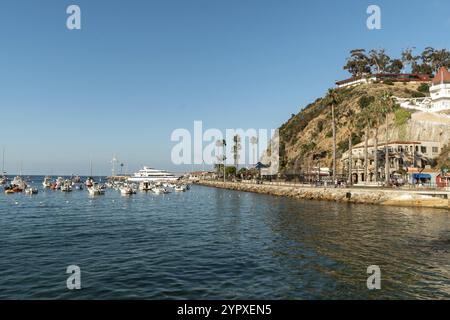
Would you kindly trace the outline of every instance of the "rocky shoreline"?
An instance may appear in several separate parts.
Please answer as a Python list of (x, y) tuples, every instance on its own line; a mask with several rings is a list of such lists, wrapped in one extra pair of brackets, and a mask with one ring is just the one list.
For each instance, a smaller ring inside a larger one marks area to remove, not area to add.
[(267, 183), (262, 184), (234, 182), (222, 182), (218, 181), (201, 180), (195, 184), (211, 187), (227, 189), (239, 191), (289, 197), (298, 199), (311, 200), (332, 201), (350, 203), (416, 207), (420, 207), (450, 209), (450, 191), (407, 190), (397, 189), (361, 188), (347, 188), (313, 187), (301, 185), (294, 185)]

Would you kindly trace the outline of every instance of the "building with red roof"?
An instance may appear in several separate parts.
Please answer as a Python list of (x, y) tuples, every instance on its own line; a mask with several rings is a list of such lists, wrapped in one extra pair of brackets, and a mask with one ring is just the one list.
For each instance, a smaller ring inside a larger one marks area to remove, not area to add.
[(430, 88), (430, 94), (432, 102), (431, 103), (431, 111), (441, 111), (450, 109), (450, 73), (447, 68), (441, 67), (436, 74), (432, 81), (432, 85)]

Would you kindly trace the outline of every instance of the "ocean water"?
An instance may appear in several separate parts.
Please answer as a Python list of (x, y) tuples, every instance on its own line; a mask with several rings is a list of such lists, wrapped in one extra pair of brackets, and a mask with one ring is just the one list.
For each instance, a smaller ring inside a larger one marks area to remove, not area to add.
[[(450, 299), (450, 211), (441, 210), (351, 205), (325, 202), (305, 201), (195, 186), (189, 192), (162, 195), (140, 192), (131, 196), (121, 196), (119, 192), (110, 189), (104, 196), (91, 198), (86, 191), (63, 192), (42, 190), (35, 196), (0, 194), (0, 299), (431, 299)], [(66, 269), (70, 264), (81, 267), (81, 290), (68, 290)], [(367, 290), (367, 268), (377, 264), (381, 270), (381, 290)], [(39, 186), (42, 179), (34, 177)]]

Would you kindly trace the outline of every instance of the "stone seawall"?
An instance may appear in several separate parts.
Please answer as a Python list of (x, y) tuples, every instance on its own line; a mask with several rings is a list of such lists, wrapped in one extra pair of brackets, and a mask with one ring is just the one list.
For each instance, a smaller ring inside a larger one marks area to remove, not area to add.
[(332, 188), (301, 186), (297, 186), (266, 184), (240, 183), (232, 182), (207, 181), (201, 180), (197, 184), (210, 187), (221, 188), (239, 191), (266, 194), (277, 196), (284, 196), (298, 199), (313, 200), (332, 201), (352, 203), (400, 206), (438, 208), (450, 209), (450, 191), (429, 191), (413, 190), (366, 188)]

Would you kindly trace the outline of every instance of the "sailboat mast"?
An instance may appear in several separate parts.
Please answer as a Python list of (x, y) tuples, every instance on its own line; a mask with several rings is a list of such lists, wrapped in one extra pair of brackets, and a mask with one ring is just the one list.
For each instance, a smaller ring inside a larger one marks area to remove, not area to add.
[(4, 171), (5, 157), (5, 149), (3, 146), (2, 153), (2, 174), (4, 174), (5, 170)]

